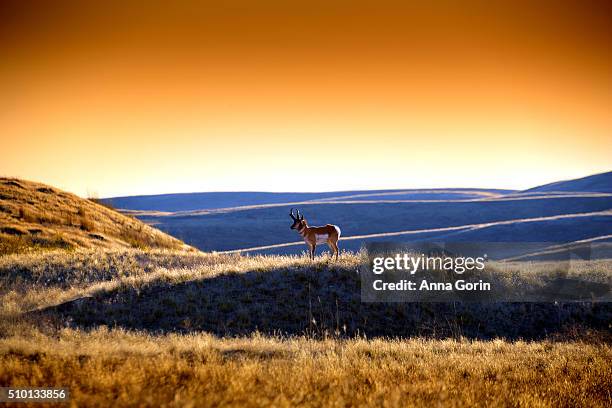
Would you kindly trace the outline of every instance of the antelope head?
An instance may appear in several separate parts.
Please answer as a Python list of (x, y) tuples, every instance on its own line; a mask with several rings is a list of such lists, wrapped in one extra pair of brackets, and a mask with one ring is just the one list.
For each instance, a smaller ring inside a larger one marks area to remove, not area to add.
[(300, 214), (298, 209), (297, 211), (296, 209), (296, 214), (294, 217), (293, 210), (294, 209), (291, 209), (289, 214), (293, 221), (293, 223), (290, 228), (293, 229), (297, 229), (304, 219), (303, 215)]

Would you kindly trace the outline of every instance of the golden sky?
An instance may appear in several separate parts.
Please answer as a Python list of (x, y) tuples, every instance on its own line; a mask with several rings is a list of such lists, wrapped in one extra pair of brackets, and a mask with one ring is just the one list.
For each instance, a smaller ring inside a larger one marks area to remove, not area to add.
[(2, 2), (0, 9), (0, 174), (45, 182), (84, 195), (110, 196), (194, 191), (315, 191), (386, 188), (451, 187), (525, 188), (543, 183), (611, 170), (612, 134), (612, 9), (608, 1), (511, 1), (491, 6), (489, 1), (380, 1), (274, 2), (264, 1), (180, 2), (99, 2), (98, 7), (78, 2)]

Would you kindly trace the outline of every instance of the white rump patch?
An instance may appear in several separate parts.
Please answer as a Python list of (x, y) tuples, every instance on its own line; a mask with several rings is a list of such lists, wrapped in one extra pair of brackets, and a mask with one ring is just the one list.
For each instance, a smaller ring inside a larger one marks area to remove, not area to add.
[(329, 235), (327, 234), (316, 234), (316, 241), (318, 244), (325, 243), (326, 243), (329, 237)]

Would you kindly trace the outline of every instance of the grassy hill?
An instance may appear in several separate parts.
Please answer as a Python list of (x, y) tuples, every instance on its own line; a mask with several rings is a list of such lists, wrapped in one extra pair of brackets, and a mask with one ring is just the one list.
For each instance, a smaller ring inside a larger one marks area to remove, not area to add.
[[(361, 301), (360, 268), (363, 259), (357, 254), (343, 254), (339, 262), (329, 262), (327, 257), (312, 263), (304, 257), (197, 254), (183, 256), (172, 253), (111, 252), (83, 251), (67, 255), (52, 253), (16, 256), (0, 261), (0, 274), (5, 277), (6, 288), (15, 292), (4, 299), (5, 307), (26, 312), (37, 320), (55, 319), (74, 328), (92, 328), (102, 325), (149, 332), (206, 332), (221, 336), (236, 336), (253, 334), (312, 335), (316, 337), (334, 334), (351, 337), (361, 334), (370, 337), (405, 337), (418, 336), (446, 338), (460, 335), (475, 339), (505, 338), (510, 339), (536, 339), (564, 333), (572, 327), (606, 330), (612, 316), (610, 304), (605, 302), (556, 304), (552, 303), (449, 303), (365, 303)], [(553, 263), (532, 264), (518, 262), (490, 266), (490, 271), (500, 277), (492, 283), (499, 289), (506, 284), (517, 285), (523, 275), (533, 286), (538, 278), (544, 284), (564, 266)], [(593, 282), (610, 283), (601, 270), (611, 270), (610, 260), (575, 262), (567, 277)]]
[(137, 219), (125, 215), (98, 202), (81, 198), (73, 194), (43, 184), (12, 178), (0, 178), (0, 254), (27, 251), (43, 248), (62, 248), (66, 249), (85, 247), (113, 248), (120, 247), (158, 248), (176, 249), (187, 248), (181, 241), (145, 224)]
[[(188, 334), (202, 331), (220, 336), (249, 336), (254, 334), (325, 337), (329, 336), (405, 337), (492, 339), (538, 339), (568, 335), (575, 330), (606, 332), (612, 315), (612, 308), (609, 302), (525, 303), (486, 302), (392, 303), (365, 303), (361, 301), (360, 269), (363, 260), (359, 254), (343, 253), (338, 263), (323, 257), (312, 263), (304, 257), (226, 255), (154, 250), (144, 252), (136, 249), (81, 249), (74, 251), (49, 251), (0, 257), (0, 274), (2, 278), (0, 315), (8, 324), (14, 317), (54, 326), (88, 330), (102, 326), (152, 333), (168, 332)], [(488, 265), (495, 287), (521, 285), (521, 278), (535, 286), (544, 285), (564, 266), (554, 263), (511, 262)], [(610, 260), (575, 262), (565, 278), (609, 284)]]

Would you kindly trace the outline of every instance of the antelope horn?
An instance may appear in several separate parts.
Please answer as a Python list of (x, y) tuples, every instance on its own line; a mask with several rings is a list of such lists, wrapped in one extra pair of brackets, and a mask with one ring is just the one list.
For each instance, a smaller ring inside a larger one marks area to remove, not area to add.
[(297, 209), (297, 216), (299, 220), (303, 220), (303, 215), (300, 214), (299, 209)]
[(290, 214), (290, 216), (294, 221), (297, 220), (295, 216), (293, 214), (293, 208), (291, 208), (290, 212), (289, 216)]

